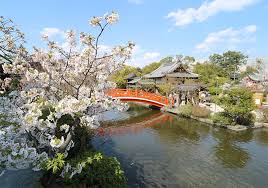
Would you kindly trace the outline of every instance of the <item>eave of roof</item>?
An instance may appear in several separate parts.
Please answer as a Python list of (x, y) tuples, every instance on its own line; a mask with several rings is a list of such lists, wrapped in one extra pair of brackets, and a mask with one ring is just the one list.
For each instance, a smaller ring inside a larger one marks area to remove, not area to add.
[(259, 74), (251, 74), (247, 76), (249, 77), (249, 78), (254, 81), (264, 81), (265, 80), (264, 77), (263, 77)]
[(132, 80), (127, 83), (130, 84), (134, 84), (138, 82), (138, 81), (142, 79), (139, 77), (137, 77)]
[(199, 78), (199, 75), (198, 74), (190, 73), (178, 73), (180, 72), (176, 73), (167, 74), (168, 77), (179, 78)]

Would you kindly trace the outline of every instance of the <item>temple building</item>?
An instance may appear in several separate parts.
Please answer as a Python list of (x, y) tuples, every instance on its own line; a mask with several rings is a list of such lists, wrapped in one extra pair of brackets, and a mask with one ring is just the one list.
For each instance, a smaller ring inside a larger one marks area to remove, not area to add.
[(175, 101), (177, 105), (184, 103), (184, 104), (189, 102), (193, 104), (199, 103), (199, 94), (200, 90), (204, 88), (199, 82), (199, 75), (194, 73), (187, 69), (185, 64), (183, 63), (181, 59), (176, 58), (171, 61), (163, 63), (159, 68), (148, 74), (147, 74), (140, 78), (133, 75), (130, 77), (128, 76), (127, 88), (141, 88), (145, 90), (149, 90), (157, 93), (157, 87), (161, 85), (169, 85), (171, 88), (171, 94)]
[(263, 75), (256, 73), (252, 74), (251, 74), (243, 78), (242, 83), (243, 87), (244, 86), (253, 92), (253, 99), (255, 104), (259, 107), (260, 107), (263, 105), (268, 105), (268, 77), (265, 75)]

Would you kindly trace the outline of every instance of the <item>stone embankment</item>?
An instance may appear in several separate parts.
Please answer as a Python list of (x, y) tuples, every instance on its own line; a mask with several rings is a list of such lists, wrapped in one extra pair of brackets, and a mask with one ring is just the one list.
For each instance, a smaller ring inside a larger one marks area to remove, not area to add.
[[(211, 119), (205, 118), (201, 118), (193, 116), (188, 117), (195, 120), (196, 120), (210, 126), (219, 127), (227, 129), (234, 131), (244, 131), (249, 129), (264, 128), (268, 128), (268, 123), (255, 122), (254, 125), (254, 126), (235, 125), (225, 125), (218, 123), (213, 122)], [(178, 109), (174, 108), (162, 108), (161, 110), (164, 112), (166, 112), (174, 114), (179, 116), (181, 115)]]

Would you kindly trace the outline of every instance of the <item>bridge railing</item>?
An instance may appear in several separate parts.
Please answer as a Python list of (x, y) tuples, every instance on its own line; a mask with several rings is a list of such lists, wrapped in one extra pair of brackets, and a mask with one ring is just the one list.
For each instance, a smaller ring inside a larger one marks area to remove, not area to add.
[(171, 104), (168, 98), (154, 93), (146, 92), (142, 90), (134, 89), (111, 89), (107, 91), (106, 94), (112, 97), (132, 97), (145, 99), (161, 103), (167, 105)]

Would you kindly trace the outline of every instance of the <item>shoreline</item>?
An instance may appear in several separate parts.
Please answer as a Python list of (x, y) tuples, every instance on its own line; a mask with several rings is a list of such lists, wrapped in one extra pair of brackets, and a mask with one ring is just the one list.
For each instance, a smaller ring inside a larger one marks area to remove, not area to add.
[[(185, 117), (207, 124), (208, 126), (217, 127), (218, 127), (234, 131), (238, 132), (243, 131), (245, 131), (251, 129), (264, 128), (268, 128), (268, 123), (256, 122), (255, 121), (254, 126), (234, 125), (236, 126), (228, 125), (226, 125), (218, 123), (214, 123), (211, 119), (206, 118), (202, 118), (196, 117), (191, 115), (190, 117)], [(161, 108), (161, 111), (164, 112), (170, 113), (179, 116), (181, 116), (179, 112), (174, 109), (168, 108), (164, 107), (166, 108)]]

